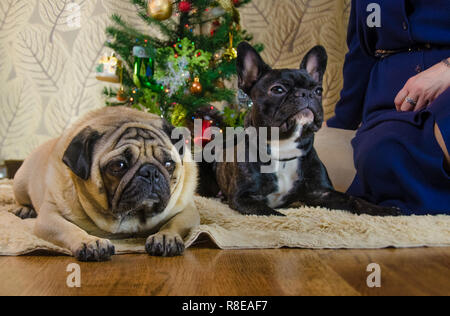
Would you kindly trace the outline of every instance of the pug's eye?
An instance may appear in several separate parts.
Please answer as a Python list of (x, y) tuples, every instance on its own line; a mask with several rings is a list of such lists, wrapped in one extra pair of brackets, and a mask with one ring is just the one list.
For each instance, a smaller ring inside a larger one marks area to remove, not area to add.
[(316, 88), (315, 93), (317, 96), (321, 97), (323, 94), (323, 88), (319, 87), (320, 88)]
[(165, 164), (165, 168), (169, 170), (173, 169), (173, 168), (175, 165), (176, 164), (172, 161), (167, 161)]
[(124, 161), (117, 161), (110, 163), (108, 166), (108, 171), (114, 174), (120, 174), (124, 172), (128, 169), (128, 164)]
[(276, 86), (271, 89), (271, 92), (276, 95), (281, 95), (286, 93), (286, 89), (284, 87), (280, 86)]

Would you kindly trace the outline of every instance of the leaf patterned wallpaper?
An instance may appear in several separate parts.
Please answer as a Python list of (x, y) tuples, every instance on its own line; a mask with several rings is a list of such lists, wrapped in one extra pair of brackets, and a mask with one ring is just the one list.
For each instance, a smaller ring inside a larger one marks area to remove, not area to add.
[[(109, 17), (114, 13), (119, 13), (130, 23), (147, 32), (153, 32), (136, 17), (136, 9), (126, 0), (0, 0), (0, 160), (23, 159), (38, 145), (58, 135), (81, 115), (90, 110), (105, 105), (101, 93), (104, 83), (95, 80), (95, 68), (98, 60), (107, 50), (102, 46), (106, 39), (104, 30), (110, 22)], [(255, 36), (255, 42), (263, 43), (266, 47), (263, 56), (270, 65), (279, 68), (299, 67), (302, 56), (315, 44), (325, 45), (329, 54), (329, 65), (325, 80), (325, 105), (327, 116), (331, 116), (342, 85), (342, 65), (346, 51), (345, 38), (351, 0), (255, 0), (241, 10), (243, 27)], [(74, 20), (74, 3), (80, 7), (80, 20)]]

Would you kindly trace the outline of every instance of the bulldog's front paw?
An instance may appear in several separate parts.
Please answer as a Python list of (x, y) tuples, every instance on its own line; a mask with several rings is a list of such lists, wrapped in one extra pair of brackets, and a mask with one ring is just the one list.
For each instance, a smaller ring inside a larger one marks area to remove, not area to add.
[(401, 211), (400, 209), (391, 207), (379, 207), (374, 209), (369, 212), (369, 215), (375, 216), (386, 217), (391, 216), (396, 217), (404, 215)]
[(146, 249), (147, 253), (151, 256), (155, 256), (170, 257), (179, 256), (183, 254), (185, 249), (184, 243), (181, 237), (175, 233), (165, 232), (163, 233), (158, 233), (148, 238), (146, 244)]
[(387, 207), (375, 205), (369, 203), (363, 200), (356, 200), (356, 211), (354, 211), (354, 214), (361, 215), (366, 215), (382, 217), (386, 217), (391, 216), (396, 217), (401, 216), (403, 215), (400, 209), (392, 207)]
[(79, 246), (73, 252), (74, 257), (78, 260), (84, 262), (96, 262), (109, 261), (115, 253), (115, 248), (113, 244), (109, 240), (103, 239), (93, 239), (92, 241), (83, 243)]

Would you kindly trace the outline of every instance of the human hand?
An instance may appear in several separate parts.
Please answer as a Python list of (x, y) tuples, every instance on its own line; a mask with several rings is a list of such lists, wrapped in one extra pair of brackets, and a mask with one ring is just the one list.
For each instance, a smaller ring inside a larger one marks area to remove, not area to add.
[(419, 111), (426, 107), (442, 94), (447, 89), (450, 87), (450, 67), (441, 62), (427, 70), (409, 79), (402, 90), (398, 94), (395, 99), (395, 103), (397, 111)]

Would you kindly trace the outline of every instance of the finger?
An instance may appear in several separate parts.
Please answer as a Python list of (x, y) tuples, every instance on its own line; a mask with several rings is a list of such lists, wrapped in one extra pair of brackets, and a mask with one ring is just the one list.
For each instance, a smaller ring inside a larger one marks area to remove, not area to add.
[(432, 104), (441, 94), (445, 92), (446, 89), (444, 88), (436, 91), (433, 91), (429, 94), (427, 100), (428, 98), (428, 105)]
[(427, 107), (428, 103), (429, 103), (427, 99), (423, 96), (420, 96), (417, 102), (417, 104), (414, 110), (415, 111), (419, 111)]
[(408, 102), (408, 99), (411, 98), (413, 100), (417, 100), (417, 97), (409, 95), (410, 96), (407, 96), (401, 106), (401, 111), (405, 112), (412, 111), (415, 109), (415, 105)]
[(414, 110), (414, 106), (405, 100), (401, 106), (400, 109), (400, 111), (404, 112), (408, 112)]
[(408, 93), (407, 89), (403, 88), (398, 94), (396, 97), (394, 102), (398, 111), (400, 111), (403, 104), (405, 100), (408, 95), (409, 91)]

